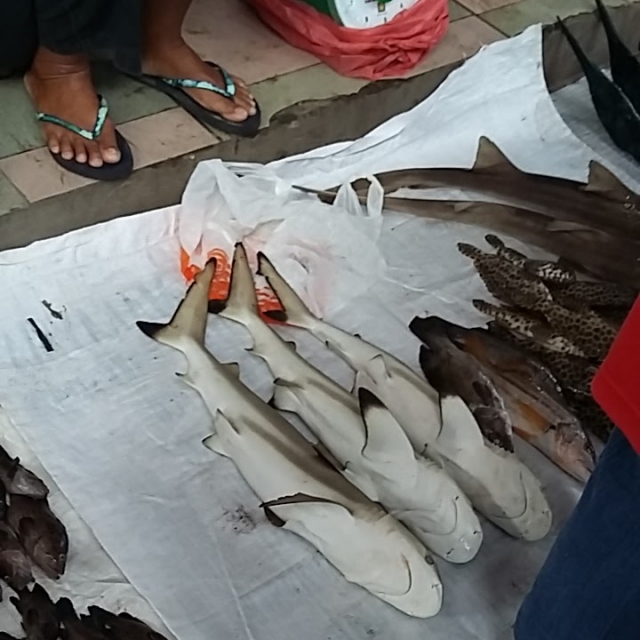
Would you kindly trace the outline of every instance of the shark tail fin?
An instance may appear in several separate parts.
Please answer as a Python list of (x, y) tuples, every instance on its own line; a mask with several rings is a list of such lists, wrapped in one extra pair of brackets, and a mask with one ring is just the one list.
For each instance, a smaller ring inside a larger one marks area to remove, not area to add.
[(216, 314), (241, 324), (246, 325), (251, 319), (259, 316), (259, 311), (253, 276), (245, 248), (241, 243), (236, 243), (234, 251), (229, 291), (226, 301), (211, 301), (209, 305), (209, 312)]
[(194, 281), (183, 299), (179, 304), (169, 323), (165, 324), (140, 321), (136, 323), (139, 329), (149, 337), (161, 343), (183, 351), (187, 343), (194, 342), (204, 346), (207, 317), (207, 311), (210, 287), (215, 273), (216, 265), (215, 260), (213, 259), (208, 262), (203, 270), (197, 274)]
[(268, 258), (263, 253), (258, 253), (259, 274), (265, 277), (269, 285), (281, 303), (283, 310), (276, 310), (272, 312), (266, 312), (267, 316), (279, 321), (284, 321), (291, 325), (304, 328), (309, 328), (313, 323), (316, 318), (307, 307), (299, 296), (278, 272)]

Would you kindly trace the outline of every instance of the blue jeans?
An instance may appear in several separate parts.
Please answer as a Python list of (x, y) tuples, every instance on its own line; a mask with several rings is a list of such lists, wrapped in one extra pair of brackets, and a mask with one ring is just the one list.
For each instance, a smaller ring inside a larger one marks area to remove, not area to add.
[(640, 640), (640, 456), (635, 453), (621, 432), (614, 431), (575, 511), (561, 532), (531, 590), (519, 611), (514, 629), (516, 640)]

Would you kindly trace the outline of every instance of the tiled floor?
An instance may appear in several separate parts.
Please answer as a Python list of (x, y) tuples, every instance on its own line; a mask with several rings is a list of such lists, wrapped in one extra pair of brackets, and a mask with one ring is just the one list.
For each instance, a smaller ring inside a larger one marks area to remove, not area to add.
[[(265, 127), (273, 115), (282, 109), (303, 100), (325, 99), (358, 91), (367, 82), (339, 76), (310, 55), (290, 46), (262, 24), (242, 0), (226, 0), (222, 2), (195, 0), (185, 26), (186, 37), (204, 58), (218, 62), (249, 82), (262, 105)], [(0, 214), (84, 186), (88, 181), (60, 170), (44, 148), (32, 108), (19, 79), (0, 80)], [(162, 94), (115, 73), (107, 68), (98, 68), (96, 74), (98, 89), (108, 96), (114, 118), (133, 145), (137, 167), (144, 167), (212, 145), (226, 137), (209, 131), (194, 121)], [(470, 56), (483, 45), (516, 33), (536, 22), (551, 22), (557, 14), (566, 15), (593, 10), (592, 0), (450, 0), (451, 25), (445, 38), (412, 73), (420, 73), (447, 65)], [(606, 0), (612, 5), (629, 3), (634, 0)]]

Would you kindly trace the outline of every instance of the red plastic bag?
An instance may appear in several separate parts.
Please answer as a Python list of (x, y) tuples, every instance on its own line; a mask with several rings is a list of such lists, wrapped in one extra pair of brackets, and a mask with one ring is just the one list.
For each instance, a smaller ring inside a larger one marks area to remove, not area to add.
[(445, 35), (449, 22), (448, 5), (447, 0), (421, 0), (408, 9), (401, 12), (386, 24), (369, 29), (352, 29), (341, 26), (325, 15), (299, 0), (247, 0), (256, 10), (261, 19), (293, 46), (310, 52), (342, 75), (374, 80), (404, 75), (422, 61), (426, 55)]

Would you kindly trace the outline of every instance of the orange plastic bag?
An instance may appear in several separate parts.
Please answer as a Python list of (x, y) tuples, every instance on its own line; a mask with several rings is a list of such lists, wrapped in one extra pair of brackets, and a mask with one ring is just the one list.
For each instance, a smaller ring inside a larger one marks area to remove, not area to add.
[(386, 24), (369, 29), (351, 29), (339, 25), (326, 15), (298, 0), (248, 0), (258, 13), (262, 20), (293, 46), (310, 52), (342, 75), (373, 80), (402, 76), (418, 65), (427, 54), (445, 35), (449, 23), (448, 0), (421, 0), (411, 7), (401, 12)]

